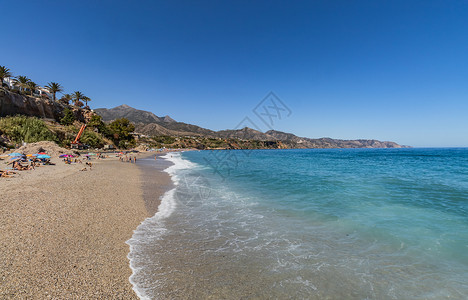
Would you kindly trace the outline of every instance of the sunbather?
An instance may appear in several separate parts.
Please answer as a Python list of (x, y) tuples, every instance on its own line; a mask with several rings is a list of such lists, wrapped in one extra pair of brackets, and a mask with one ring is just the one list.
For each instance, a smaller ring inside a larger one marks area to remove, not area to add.
[(16, 172), (11, 171), (7, 170), (7, 171), (0, 170), (0, 177), (4, 177), (8, 178), (13, 176), (12, 175), (16, 174)]

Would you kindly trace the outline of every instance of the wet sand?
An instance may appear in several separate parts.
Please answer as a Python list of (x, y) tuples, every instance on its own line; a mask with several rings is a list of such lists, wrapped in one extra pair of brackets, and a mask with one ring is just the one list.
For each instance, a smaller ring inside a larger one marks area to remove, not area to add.
[(157, 212), (160, 202), (160, 197), (167, 191), (173, 188), (173, 183), (169, 175), (163, 171), (171, 165), (171, 163), (158, 157), (165, 154), (166, 153), (158, 153), (157, 156), (158, 156), (157, 160), (154, 160), (154, 155), (151, 155), (144, 163), (140, 160), (138, 165), (141, 171), (141, 182), (143, 193), (143, 197), (146, 209), (149, 215), (152, 216)]
[[(138, 164), (124, 163), (115, 158), (103, 160), (93, 160), (93, 170), (84, 172), (78, 171), (86, 165), (66, 165), (56, 159), (57, 166), (44, 166), (32, 171), (23, 171), (14, 178), (0, 178), (0, 299), (22, 298), (39, 299), (53, 298), (58, 299), (133, 299), (137, 298), (128, 279), (131, 274), (127, 257), (129, 246), (125, 243), (132, 235), (133, 231), (145, 218), (153, 215), (159, 204), (159, 196), (170, 183), (168, 173), (145, 170)], [(143, 191), (143, 186), (153, 186), (151, 190)]]

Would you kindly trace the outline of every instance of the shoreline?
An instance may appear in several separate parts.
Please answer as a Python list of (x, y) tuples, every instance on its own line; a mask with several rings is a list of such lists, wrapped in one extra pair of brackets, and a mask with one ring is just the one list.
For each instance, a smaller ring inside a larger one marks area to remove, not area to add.
[[(137, 165), (141, 171), (140, 177), (141, 181), (141, 187), (143, 194), (143, 198), (148, 215), (148, 217), (153, 217), (156, 213), (161, 202), (161, 197), (168, 191), (174, 187), (171, 177), (168, 173), (164, 172), (165, 169), (169, 167), (172, 163), (161, 158), (154, 160), (154, 156), (160, 157), (168, 153), (157, 153), (146, 156), (139, 159), (139, 163)], [(141, 160), (151, 158), (151, 160), (146, 163), (141, 163)], [(159, 184), (155, 184), (156, 181)]]
[[(166, 194), (175, 188), (175, 185), (171, 175), (163, 170), (173, 165), (173, 163), (167, 160), (160, 158), (155, 160), (153, 159), (164, 155), (168, 152), (147, 156), (143, 163), (140, 162), (144, 159), (140, 159), (139, 169), (141, 170), (140, 179), (141, 177), (141, 187), (143, 194), (144, 203), (149, 216), (140, 222), (138, 226), (134, 228), (132, 236), (126, 242), (129, 248), (129, 251), (127, 256), (129, 268), (131, 269), (132, 273), (128, 280), (138, 298), (143, 297), (141, 292), (135, 281), (139, 268), (138, 264), (135, 260), (135, 247), (137, 247), (140, 242), (141, 234), (139, 231), (142, 226), (154, 219), (157, 215), (162, 213), (161, 206), (166, 206), (163, 202)], [(145, 243), (146, 239), (141, 242)]]
[[(115, 298), (138, 299), (132, 288), (129, 278), (132, 273), (127, 256), (130, 248), (125, 242), (131, 238), (135, 229), (147, 218), (153, 216), (164, 190), (165, 183), (172, 182), (168, 173), (145, 170), (144, 164), (138, 164), (138, 160), (147, 157), (154, 157), (153, 153), (138, 154), (137, 164), (123, 163), (116, 158), (108, 158), (104, 160), (93, 160), (93, 171), (80, 172), (81, 165), (66, 165), (56, 159), (57, 166), (45, 166), (32, 171), (24, 171), (14, 178), (1, 178), (0, 183), (0, 229), (2, 233), (0, 240), (0, 298)], [(153, 188), (148, 190), (150, 180)]]

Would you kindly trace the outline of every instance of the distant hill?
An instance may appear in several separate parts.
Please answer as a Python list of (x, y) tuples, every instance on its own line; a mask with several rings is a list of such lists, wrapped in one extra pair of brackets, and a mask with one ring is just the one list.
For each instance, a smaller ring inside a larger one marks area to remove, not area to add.
[(105, 122), (113, 121), (113, 120), (121, 118), (126, 118), (134, 123), (142, 123), (146, 124), (151, 123), (156, 123), (160, 122), (167, 123), (176, 122), (168, 116), (163, 117), (159, 117), (154, 114), (150, 112), (136, 109), (124, 104), (111, 109), (102, 108), (94, 109), (94, 111), (102, 117)]
[(119, 118), (126, 118), (135, 124), (137, 132), (148, 135), (161, 135), (184, 136), (205, 136), (214, 137), (216, 132), (198, 126), (175, 121), (175, 120), (168, 116), (160, 117), (151, 112), (136, 109), (124, 104), (110, 109), (102, 108), (94, 109), (94, 112), (100, 115), (106, 123)]
[(215, 131), (200, 127), (195, 125), (178, 122), (167, 116), (163, 117), (159, 117), (150, 112), (136, 109), (126, 105), (122, 105), (111, 109), (102, 108), (93, 110), (98, 114), (101, 115), (104, 121), (108, 122), (123, 117), (128, 119), (135, 124), (135, 131), (142, 134), (150, 136), (172, 136), (187, 137), (187, 136), (224, 139), (234, 139), (248, 141), (260, 141), (264, 142), (271, 141), (279, 142), (286, 148), (399, 148), (406, 147), (390, 141), (367, 140), (363, 139), (355, 140), (343, 140), (328, 138), (313, 139), (304, 137), (299, 137), (294, 134), (271, 130), (264, 133), (247, 127), (236, 130), (227, 130)]

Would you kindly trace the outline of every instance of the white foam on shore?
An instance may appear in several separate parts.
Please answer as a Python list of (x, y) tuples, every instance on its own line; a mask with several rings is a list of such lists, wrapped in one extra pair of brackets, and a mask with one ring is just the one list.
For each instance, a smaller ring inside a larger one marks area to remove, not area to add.
[(144, 286), (151, 285), (151, 282), (141, 282), (144, 278), (143, 270), (145, 262), (144, 254), (141, 253), (146, 246), (151, 245), (152, 241), (161, 239), (166, 230), (164, 224), (164, 220), (170, 216), (175, 210), (177, 206), (176, 200), (174, 196), (180, 180), (176, 173), (179, 170), (195, 168), (196, 164), (182, 158), (180, 153), (168, 153), (160, 157), (174, 163), (164, 171), (170, 175), (175, 187), (167, 192), (161, 197), (161, 201), (158, 210), (154, 216), (145, 219), (134, 231), (132, 237), (126, 242), (130, 248), (129, 254), (127, 256), (133, 274), (128, 278), (135, 292), (140, 299), (152, 299), (147, 294)]

